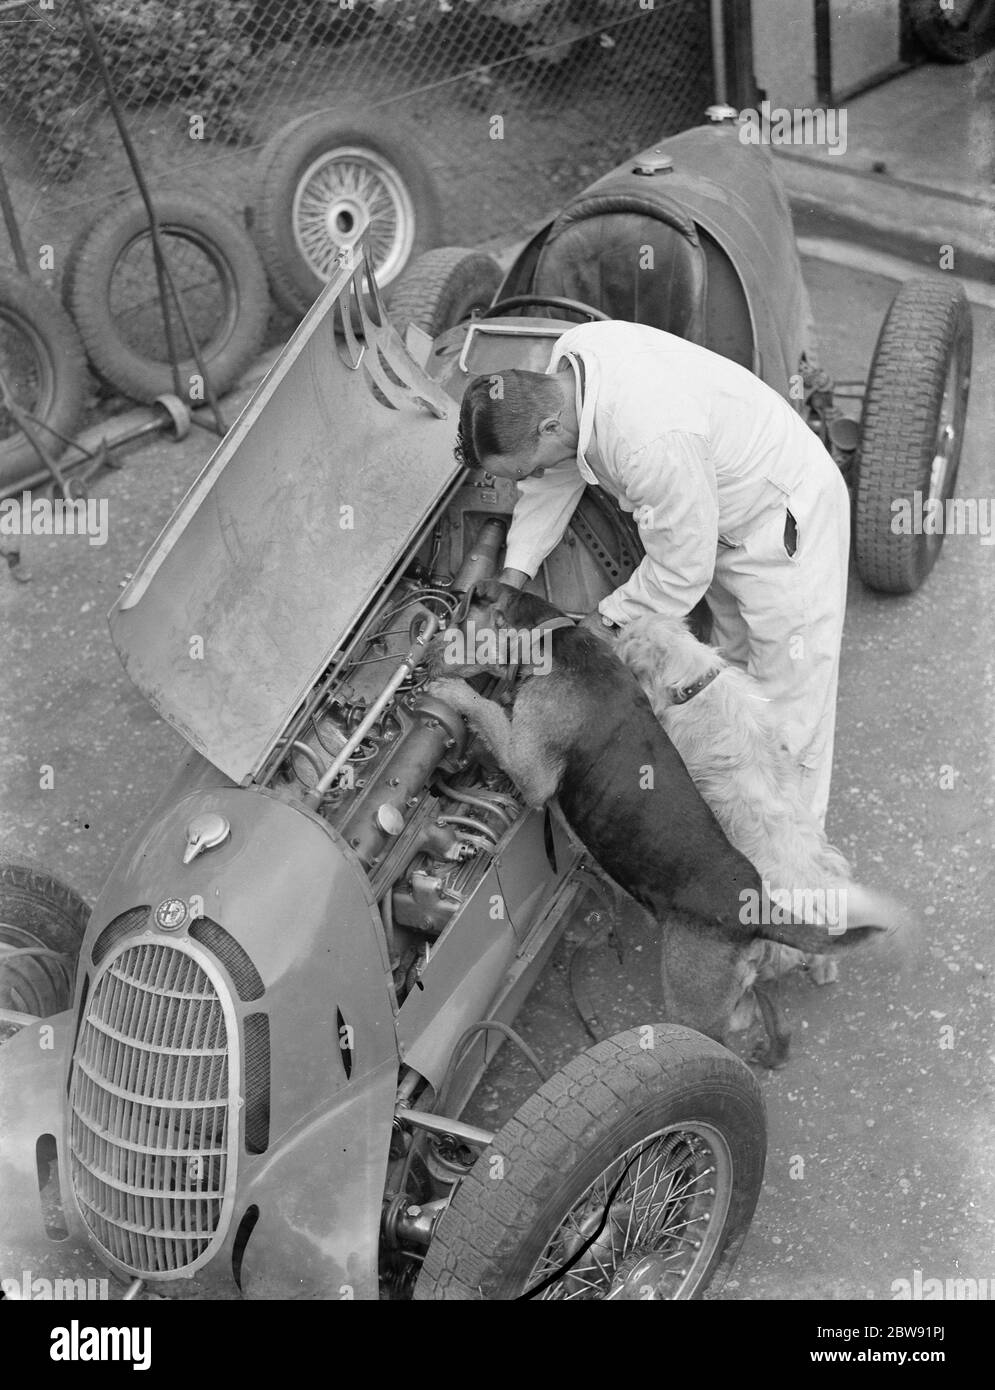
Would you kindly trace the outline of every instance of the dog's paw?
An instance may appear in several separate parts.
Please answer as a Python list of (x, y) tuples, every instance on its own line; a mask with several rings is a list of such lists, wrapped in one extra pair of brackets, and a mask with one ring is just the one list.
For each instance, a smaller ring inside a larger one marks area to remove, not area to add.
[(449, 677), (432, 678), (422, 688), (426, 695), (440, 700), (449, 705), (455, 710), (464, 712), (470, 709), (479, 701), (480, 697), (465, 680)]
[(810, 978), (816, 986), (825, 986), (837, 982), (839, 974), (839, 968), (838, 961), (832, 956), (816, 955), (808, 958), (807, 965)]
[(758, 1045), (751, 1053), (751, 1060), (760, 1066), (768, 1070), (780, 1070), (788, 1063), (790, 1048), (789, 1040), (768, 1040)]

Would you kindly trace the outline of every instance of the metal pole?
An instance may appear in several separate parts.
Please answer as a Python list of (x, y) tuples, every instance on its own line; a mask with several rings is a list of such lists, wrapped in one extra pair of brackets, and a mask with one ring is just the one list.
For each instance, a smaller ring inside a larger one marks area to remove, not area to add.
[(713, 99), (715, 104), (727, 104), (727, 89), (724, 18), (724, 0), (710, 0), (711, 38), (714, 94)]
[(223, 435), (226, 430), (211, 380), (189, 323), (180, 293), (175, 284), (162, 247), (159, 223), (138, 157), (125, 122), (106, 64), (101, 46), (95, 32), (84, 0), (74, 0), (104, 88), (111, 111), (148, 216), (167, 346), (172, 366), (176, 394), (182, 399), (184, 394), (179, 377), (179, 364), (172, 331), (167, 290), (172, 293), (178, 315), (193, 357), (204, 384), (209, 404), (214, 415), (218, 434)]
[(15, 211), (2, 165), (0, 165), (0, 207), (17, 267), (25, 277), (30, 278), (30, 271)]
[(831, 13), (829, 0), (814, 0), (814, 26), (816, 93), (818, 102), (828, 107), (833, 101), (832, 88)]

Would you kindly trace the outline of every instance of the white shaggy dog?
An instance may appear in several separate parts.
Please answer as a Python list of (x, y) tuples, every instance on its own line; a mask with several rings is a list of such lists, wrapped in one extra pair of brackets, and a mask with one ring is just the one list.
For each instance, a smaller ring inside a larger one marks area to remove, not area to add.
[[(852, 882), (850, 867), (843, 855), (828, 842), (824, 830), (803, 799), (797, 772), (769, 717), (768, 706), (756, 681), (739, 668), (730, 666), (715, 649), (697, 640), (682, 621), (662, 616), (647, 616), (626, 625), (613, 645), (616, 654), (633, 671), (701, 793), (733, 845), (750, 860), (771, 889), (784, 893), (804, 893), (810, 900), (827, 905), (818, 924), (837, 926), (831, 906), (841, 900), (863, 912), (876, 909), (894, 920), (898, 905)], [(767, 941), (756, 941), (743, 964), (743, 997), (732, 1018), (733, 1030), (748, 1028), (758, 1007), (750, 987), (758, 980), (769, 980), (804, 965), (819, 985), (837, 978), (836, 961), (829, 956), (806, 955), (794, 948)]]

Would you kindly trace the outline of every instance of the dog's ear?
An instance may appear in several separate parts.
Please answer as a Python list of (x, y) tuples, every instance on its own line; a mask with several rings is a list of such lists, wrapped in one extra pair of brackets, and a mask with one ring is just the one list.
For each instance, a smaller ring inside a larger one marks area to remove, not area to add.
[(473, 587), (473, 591), (478, 600), (489, 605), (495, 605), (503, 595), (506, 586), (495, 579), (487, 579), (477, 582)]
[(508, 607), (518, 598), (518, 592), (511, 586), (506, 585), (495, 579), (488, 579), (475, 584), (472, 589), (472, 606), (487, 609), (487, 624), (496, 630), (508, 626)]
[(515, 607), (521, 599), (521, 592), (513, 586), (496, 581), (491, 581), (492, 595), (492, 607), (499, 625), (507, 625), (507, 621), (512, 617)]

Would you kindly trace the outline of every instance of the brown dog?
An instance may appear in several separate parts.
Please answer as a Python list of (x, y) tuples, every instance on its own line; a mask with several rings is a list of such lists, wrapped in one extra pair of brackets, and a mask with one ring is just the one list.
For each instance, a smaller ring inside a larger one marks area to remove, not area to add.
[[(732, 846), (696, 787), (631, 671), (616, 657), (609, 642), (575, 626), (546, 601), (491, 580), (475, 589), (463, 628), (450, 628), (433, 642), (428, 665), (434, 677), (425, 690), (461, 712), (532, 806), (540, 807), (557, 795), (566, 820), (605, 872), (657, 918), (664, 931), (664, 995), (667, 1017), (725, 1042), (736, 1006), (756, 976), (757, 945), (766, 938), (809, 952), (840, 952), (876, 937), (893, 937), (902, 929), (898, 923), (852, 923), (838, 935), (822, 926), (782, 919), (784, 913), (763, 911), (764, 886), (754, 866)], [(770, 1043), (758, 1059), (770, 1067), (784, 1064), (790, 1036), (770, 989), (754, 984)], [(486, 672), (513, 679), (510, 714), (459, 678)]]

